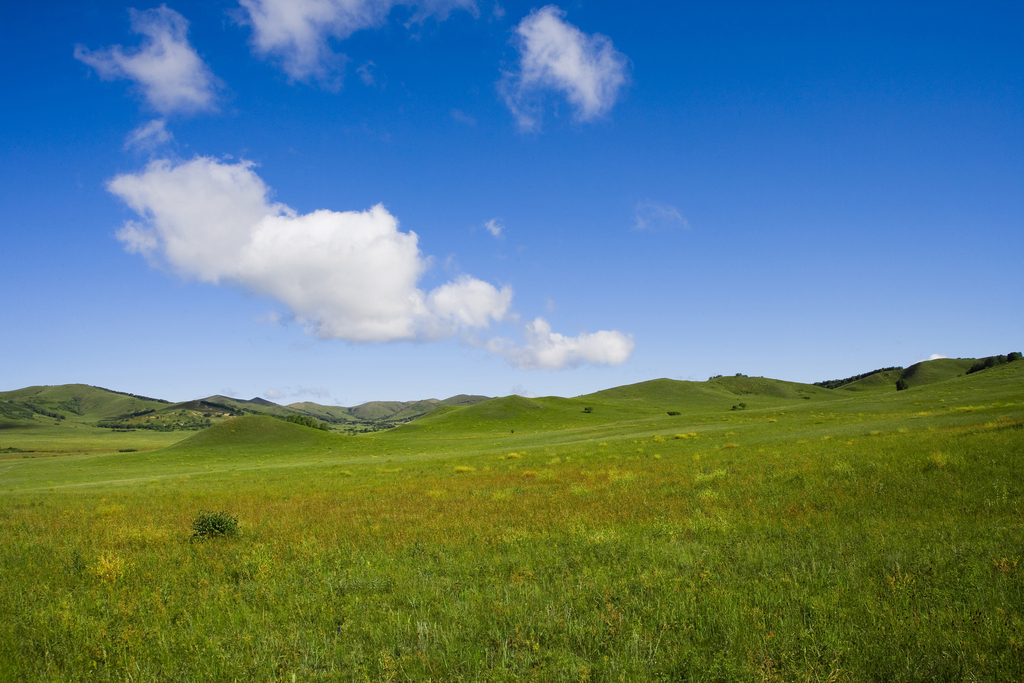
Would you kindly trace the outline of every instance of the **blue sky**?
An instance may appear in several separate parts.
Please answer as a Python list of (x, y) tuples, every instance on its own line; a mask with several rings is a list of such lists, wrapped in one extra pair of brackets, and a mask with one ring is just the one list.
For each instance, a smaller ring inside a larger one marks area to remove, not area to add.
[(444, 397), (458, 393), (571, 396), (657, 377), (699, 380), (735, 372), (809, 382), (940, 356), (982, 356), (1022, 349), (1024, 278), (1024, 8), (1018, 3), (529, 3), (439, 0), (408, 4), (377, 0), (248, 0), (198, 3), (24, 3), (4, 9), (0, 117), (0, 280), (4, 292), (0, 388), (80, 382), (178, 401), (214, 394), (351, 405), (369, 400)]

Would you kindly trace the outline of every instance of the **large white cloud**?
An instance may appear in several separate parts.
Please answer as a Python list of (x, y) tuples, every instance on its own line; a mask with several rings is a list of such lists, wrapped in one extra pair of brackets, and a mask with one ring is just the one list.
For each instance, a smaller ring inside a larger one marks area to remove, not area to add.
[(420, 22), (433, 15), (444, 19), (451, 10), (461, 8), (476, 13), (475, 0), (425, 0), (420, 2), (395, 0), (238, 0), (247, 14), (245, 21), (253, 30), (251, 44), (257, 54), (275, 59), (290, 78), (302, 81), (314, 79), (331, 86), (337, 86), (337, 75), (348, 58), (333, 51), (329, 43), (330, 38), (342, 40), (360, 30), (378, 27), (383, 24), (394, 5), (408, 5), (417, 7), (410, 21)]
[(593, 333), (585, 333), (572, 337), (552, 332), (550, 323), (539, 317), (525, 326), (526, 344), (521, 346), (503, 339), (492, 339), (487, 345), (490, 350), (503, 356), (513, 365), (522, 369), (546, 369), (551, 370), (578, 366), (585, 363), (614, 366), (623, 363), (630, 357), (635, 346), (632, 336), (616, 331), (600, 331)]
[(192, 112), (215, 108), (218, 81), (187, 39), (189, 22), (179, 13), (162, 5), (157, 8), (144, 11), (129, 9), (132, 31), (144, 36), (140, 46), (127, 52), (120, 44), (101, 50), (91, 51), (81, 45), (75, 46), (74, 57), (94, 68), (101, 78), (109, 80), (123, 78), (131, 80), (138, 84), (150, 106), (161, 113)]
[(416, 286), (426, 267), (415, 233), (400, 231), (397, 219), (380, 204), (364, 212), (319, 210), (304, 215), (269, 199), (269, 189), (248, 162), (228, 163), (201, 156), (185, 163), (154, 160), (141, 173), (116, 176), (108, 188), (145, 219), (142, 223), (130, 221), (117, 234), (129, 250), (163, 258), (179, 274), (214, 284), (228, 280), (280, 300), (319, 336), (362, 342), (444, 337), (469, 328), (480, 328), (505, 318), (513, 292), (464, 275), (426, 294)]
[(507, 103), (522, 129), (529, 130), (535, 128), (539, 121), (541, 106), (540, 97), (544, 91), (552, 90), (561, 93), (574, 106), (576, 119), (585, 121), (604, 115), (614, 104), (622, 87), (627, 81), (628, 59), (616, 50), (608, 37), (598, 34), (589, 35), (564, 20), (565, 12), (552, 4), (532, 12), (516, 26), (516, 41), (521, 56), (518, 72), (506, 73), (500, 87)]
[(108, 182), (108, 189), (142, 217), (142, 221), (128, 221), (116, 234), (128, 250), (165, 263), (182, 276), (214, 284), (231, 282), (282, 301), (316, 336), (362, 342), (441, 339), (461, 334), (475, 344), (499, 353), (516, 367), (554, 369), (588, 363), (615, 365), (627, 360), (634, 346), (631, 338), (611, 330), (571, 337), (553, 333), (547, 322), (539, 318), (525, 326), (525, 346), (501, 339), (482, 342), (475, 340), (480, 331), (509, 318), (513, 291), (507, 286), (500, 288), (465, 274), (426, 293), (417, 285), (428, 265), (419, 249), (417, 234), (400, 230), (398, 220), (380, 204), (365, 211), (320, 210), (304, 214), (269, 199), (271, 191), (247, 161), (231, 163), (204, 156), (185, 162), (155, 159), (142, 172), (119, 175)]

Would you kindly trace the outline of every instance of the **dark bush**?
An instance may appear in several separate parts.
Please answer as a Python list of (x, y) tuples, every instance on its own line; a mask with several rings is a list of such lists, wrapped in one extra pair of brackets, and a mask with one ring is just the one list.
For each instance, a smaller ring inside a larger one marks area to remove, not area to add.
[(224, 511), (216, 512), (201, 510), (192, 521), (193, 538), (233, 537), (238, 535), (238, 519)]
[(666, 413), (670, 416), (679, 416), (681, 413), (678, 411), (669, 411)]
[(329, 430), (327, 423), (324, 423), (311, 416), (305, 415), (294, 414), (287, 416), (286, 421), (308, 427), (325, 431)]
[(969, 368), (965, 374), (970, 374), (1009, 362), (1009, 356), (998, 355), (985, 358), (980, 360)]
[(592, 413), (593, 411), (592, 407), (588, 406), (589, 407), (585, 407), (582, 411), (584, 413)]
[(877, 369), (870, 372), (864, 373), (841, 379), (831, 380), (819, 382), (815, 382), (814, 385), (830, 389), (834, 389), (878, 373), (903, 370), (902, 366), (894, 366), (890, 367)]
[(1022, 354), (1019, 352), (1012, 352), (1007, 355), (1007, 362), (1013, 362), (1022, 359)]
[(897, 391), (901, 391), (910, 388), (905, 378), (899, 378), (896, 383), (896, 387)]

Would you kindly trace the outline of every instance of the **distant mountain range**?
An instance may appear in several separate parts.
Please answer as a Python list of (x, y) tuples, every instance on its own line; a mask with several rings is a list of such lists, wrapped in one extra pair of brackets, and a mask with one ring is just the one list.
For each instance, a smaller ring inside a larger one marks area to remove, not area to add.
[(258, 397), (247, 400), (216, 395), (201, 399), (177, 403), (80, 384), (37, 386), (0, 393), (0, 417), (10, 421), (50, 419), (59, 421), (69, 419), (112, 429), (152, 429), (162, 431), (201, 429), (228, 418), (248, 414), (261, 414), (284, 418), (293, 415), (306, 415), (339, 427), (345, 431), (371, 431), (390, 427), (422, 416), (442, 406), (469, 406), (489, 399), (485, 396), (457, 395), (444, 400), (432, 399), (413, 401), (373, 401), (353, 407), (329, 406), (306, 402), (283, 406)]
[[(332, 431), (364, 432), (390, 428), (430, 414), (441, 415), (452, 409), (470, 406), (493, 400), (485, 396), (460, 394), (443, 400), (429, 399), (414, 401), (373, 401), (353, 407), (327, 406), (309, 402), (281, 405), (259, 398), (244, 400), (219, 395), (178, 403), (80, 384), (38, 386), (0, 393), (0, 429), (64, 422), (120, 430), (148, 429), (161, 431), (200, 430), (230, 418), (245, 415), (268, 415), (284, 419), (294, 416), (307, 416), (329, 424)], [(681, 382), (670, 380), (656, 380), (604, 390), (579, 399), (634, 398), (648, 400), (651, 387), (658, 386), (660, 391), (684, 392), (671, 400), (682, 401), (684, 396), (742, 397), (748, 395), (770, 396), (781, 399), (810, 398), (835, 392), (894, 391), (942, 381), (1020, 360), (1022, 354), (1015, 352), (1006, 355), (981, 358), (939, 359), (918, 363), (907, 368), (889, 367), (838, 380), (806, 384), (741, 375), (711, 377), (708, 382)], [(506, 410), (503, 402), (490, 404), (494, 410)]]

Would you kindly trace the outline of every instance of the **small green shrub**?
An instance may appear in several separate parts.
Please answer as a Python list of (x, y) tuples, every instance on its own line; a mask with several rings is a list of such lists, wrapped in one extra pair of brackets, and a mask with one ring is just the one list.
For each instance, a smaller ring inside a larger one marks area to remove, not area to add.
[(899, 378), (896, 383), (896, 387), (897, 391), (901, 391), (910, 388), (905, 378)]
[(670, 416), (679, 416), (681, 413), (678, 411), (667, 411), (667, 414)]
[(233, 537), (238, 535), (238, 519), (225, 511), (216, 512), (200, 510), (192, 522), (193, 538)]
[(588, 406), (581, 411), (584, 413), (592, 413), (593, 411), (592, 407)]

